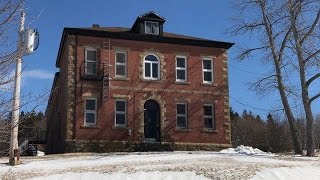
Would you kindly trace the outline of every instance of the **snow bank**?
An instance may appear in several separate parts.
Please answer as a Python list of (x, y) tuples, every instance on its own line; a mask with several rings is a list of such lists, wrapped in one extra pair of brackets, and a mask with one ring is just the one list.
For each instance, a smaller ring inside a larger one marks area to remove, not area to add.
[(193, 172), (163, 172), (156, 171), (152, 172), (138, 172), (130, 174), (123, 173), (119, 173), (105, 174), (96, 172), (78, 173), (74, 173), (58, 174), (52, 175), (45, 177), (38, 177), (30, 179), (32, 180), (40, 180), (44, 179), (49, 180), (90, 180), (94, 179), (95, 180), (103, 180), (107, 179), (118, 180), (138, 180), (136, 179), (143, 180), (196, 180), (209, 180), (209, 179), (202, 175), (197, 175)]
[(220, 153), (229, 154), (238, 154), (255, 155), (271, 155), (271, 153), (267, 153), (257, 148), (253, 148), (249, 146), (239, 145), (241, 146), (239, 146), (235, 148), (231, 148), (225, 149), (220, 151)]
[(310, 167), (299, 167), (291, 168), (285, 167), (269, 169), (264, 170), (257, 173), (252, 179), (253, 180), (288, 180), (286, 179), (293, 180), (303, 180), (301, 179), (310, 180), (319, 180), (320, 178), (320, 168), (318, 167), (312, 167), (308, 166)]
[(37, 151), (37, 156), (44, 156), (45, 154), (45, 153), (41, 151)]

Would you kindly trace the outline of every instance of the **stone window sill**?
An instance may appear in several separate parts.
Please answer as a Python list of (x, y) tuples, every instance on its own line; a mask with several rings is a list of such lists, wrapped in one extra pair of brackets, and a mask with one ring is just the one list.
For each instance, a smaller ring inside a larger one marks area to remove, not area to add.
[(145, 79), (141, 79), (141, 82), (152, 83), (160, 83), (163, 81), (161, 80), (157, 80)]
[(122, 77), (114, 77), (113, 80), (118, 81), (130, 81), (130, 78)]
[(100, 129), (100, 126), (94, 126), (90, 125), (92, 126), (86, 125), (82, 125), (81, 124), (80, 129)]
[(175, 128), (174, 131), (177, 132), (191, 132), (191, 129), (181, 128)]
[(178, 81), (173, 82), (178, 85), (190, 85), (190, 82), (186, 82)]
[(208, 86), (213, 87), (217, 87), (217, 84), (215, 83), (201, 83), (202, 86)]
[(132, 129), (126, 126), (113, 126), (112, 129), (126, 130), (130, 130)]
[(203, 133), (209, 133), (214, 134), (218, 134), (219, 131), (214, 129), (211, 129), (205, 128), (200, 131)]

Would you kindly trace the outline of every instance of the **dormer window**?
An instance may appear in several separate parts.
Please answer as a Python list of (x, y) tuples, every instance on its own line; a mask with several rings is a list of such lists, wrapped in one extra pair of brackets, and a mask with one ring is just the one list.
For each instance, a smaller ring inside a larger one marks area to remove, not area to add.
[(159, 35), (159, 23), (157, 22), (145, 21), (145, 34), (148, 34)]

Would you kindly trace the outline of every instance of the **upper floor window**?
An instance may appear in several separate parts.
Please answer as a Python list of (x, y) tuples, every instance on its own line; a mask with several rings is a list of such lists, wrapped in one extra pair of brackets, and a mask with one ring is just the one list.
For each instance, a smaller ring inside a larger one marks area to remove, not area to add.
[(177, 128), (179, 128), (183, 129), (187, 128), (187, 104), (185, 103), (177, 103), (176, 106), (176, 112)]
[(157, 22), (145, 21), (145, 34), (148, 34), (159, 35), (159, 23)]
[(115, 126), (126, 126), (127, 117), (126, 116), (127, 108), (127, 104), (126, 106), (127, 103), (125, 99), (117, 99), (115, 102)]
[(204, 128), (211, 129), (215, 128), (214, 127), (214, 112), (213, 105), (211, 104), (204, 104), (203, 108), (204, 116), (203, 115), (204, 119)]
[(186, 57), (182, 56), (177, 56), (176, 59), (176, 81), (181, 82), (186, 82), (187, 80), (187, 66)]
[(127, 53), (125, 52), (116, 52), (115, 55), (115, 75), (116, 77), (120, 77), (125, 78), (127, 75)]
[(159, 80), (160, 78), (160, 66), (159, 59), (154, 55), (147, 55), (144, 59), (144, 78), (146, 79), (155, 80)]
[(93, 48), (86, 48), (85, 51), (85, 74), (92, 75), (96, 75), (97, 73), (97, 50)]
[(202, 66), (203, 70), (203, 83), (212, 83), (213, 81), (213, 63), (212, 59), (205, 58), (201, 61), (203, 62)]
[(86, 126), (90, 126), (91, 124), (91, 126), (96, 124), (97, 114), (97, 102), (96, 98), (87, 98), (85, 101), (85, 124)]

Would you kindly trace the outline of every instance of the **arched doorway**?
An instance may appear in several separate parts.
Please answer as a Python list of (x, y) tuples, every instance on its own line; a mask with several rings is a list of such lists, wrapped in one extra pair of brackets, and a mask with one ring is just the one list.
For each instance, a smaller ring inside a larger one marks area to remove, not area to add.
[(145, 102), (144, 107), (144, 134), (145, 142), (149, 143), (156, 142), (160, 142), (160, 109), (159, 105), (156, 101), (152, 100), (149, 100)]

